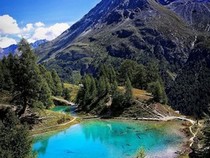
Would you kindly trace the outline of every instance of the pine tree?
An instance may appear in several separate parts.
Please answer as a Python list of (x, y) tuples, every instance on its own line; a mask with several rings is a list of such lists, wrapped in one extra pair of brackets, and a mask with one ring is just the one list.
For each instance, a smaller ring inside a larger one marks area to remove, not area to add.
[(12, 61), (10, 60), (12, 59), (7, 59), (5, 56), (2, 61), (2, 73), (4, 77), (3, 79), (4, 79), (2, 83), (2, 86), (4, 90), (12, 91), (13, 87), (13, 82), (11, 74), (10, 65)]
[(106, 88), (106, 92), (107, 94), (111, 92), (111, 86), (108, 78), (105, 78)]
[(62, 95), (62, 91), (63, 91), (61, 79), (59, 77), (56, 71), (54, 70), (53, 70), (51, 75), (53, 79), (54, 86), (51, 87), (55, 88), (53, 90), (53, 95), (57, 96), (61, 96)]
[(97, 85), (98, 89), (98, 96), (103, 96), (106, 92), (106, 82), (104, 77), (102, 76), (101, 76), (98, 81), (98, 87)]
[(146, 70), (147, 70), (146, 73), (146, 81), (147, 83), (156, 82), (158, 80), (160, 80), (159, 70), (158, 69), (158, 65), (156, 63), (152, 62), (148, 64)]
[(42, 102), (45, 108), (49, 108), (53, 106), (54, 104), (51, 98), (51, 96), (52, 94), (50, 89), (47, 83), (45, 78), (42, 78), (41, 81), (40, 88), (40, 92), (38, 100)]
[(31, 137), (30, 139), (29, 134), (27, 127), (26, 127), (20, 123), (20, 122), (13, 112), (11, 110), (7, 109), (3, 112), (3, 116), (1, 112), (0, 123), (0, 157), (3, 158), (3, 157), (8, 158), (35, 158), (35, 156), (33, 156), (31, 152), (32, 151), (31, 147), (32, 143)]
[(92, 102), (97, 96), (98, 92), (96, 87), (96, 83), (95, 79), (91, 76), (89, 75), (85, 75), (82, 80), (82, 87), (80, 87), (80, 89), (77, 95), (76, 103), (78, 103), (80, 107), (84, 110), (87, 110), (88, 104), (89, 106)]
[(125, 84), (125, 97), (128, 102), (130, 102), (131, 101), (133, 97), (132, 92), (132, 87), (129, 77), (127, 76)]
[(70, 93), (71, 92), (68, 88), (64, 88), (63, 93), (63, 95), (64, 99), (70, 101), (71, 98)]
[(118, 84), (116, 80), (115, 80), (113, 84), (111, 86), (111, 90), (112, 94), (116, 93), (118, 86)]
[(138, 65), (135, 74), (134, 72), (133, 82), (133, 86), (136, 88), (145, 89), (147, 88), (146, 75), (146, 71), (143, 65)]
[(97, 93), (96, 83), (94, 78), (92, 77), (94, 76), (89, 77), (91, 78), (91, 83), (90, 84), (91, 86), (90, 87), (91, 99), (94, 99), (96, 97)]
[(43, 77), (43, 79), (44, 77), (47, 83), (49, 88), (50, 88), (52, 94), (55, 88), (54, 82), (50, 71), (47, 71), (45, 67), (43, 65), (39, 65), (39, 67), (41, 74)]
[(153, 82), (148, 84), (148, 88), (149, 92), (150, 92), (152, 93), (154, 98), (153, 97), (154, 101), (159, 102), (165, 104), (167, 103), (167, 99), (163, 84), (160, 83), (160, 81), (155, 81), (157, 82)]
[(82, 106), (84, 102), (85, 94), (84, 84), (82, 84), (77, 94), (76, 99), (76, 104), (79, 104), (77, 105)]
[(22, 108), (18, 115), (20, 115), (24, 114), (28, 106), (29, 107), (33, 107), (34, 101), (35, 103), (38, 99), (39, 101), (40, 92), (42, 92), (42, 77), (39, 70), (38, 66), (36, 63), (36, 58), (29, 45), (26, 40), (23, 39), (19, 44), (19, 49), (22, 53), (18, 63), (15, 63), (18, 65), (15, 65), (17, 70), (13, 73), (15, 77), (13, 79), (15, 84), (14, 85), (13, 95), (14, 95), (13, 101), (18, 105), (22, 105)]
[(136, 71), (136, 69), (138, 65), (135, 61), (130, 60), (126, 60), (124, 61), (123, 62), (120, 67), (119, 74), (120, 80), (121, 82), (125, 82), (127, 77), (129, 77), (129, 78), (132, 83), (134, 75)]
[(116, 73), (113, 67), (114, 66), (109, 66), (108, 70), (109, 74), (109, 82), (112, 84), (117, 80)]

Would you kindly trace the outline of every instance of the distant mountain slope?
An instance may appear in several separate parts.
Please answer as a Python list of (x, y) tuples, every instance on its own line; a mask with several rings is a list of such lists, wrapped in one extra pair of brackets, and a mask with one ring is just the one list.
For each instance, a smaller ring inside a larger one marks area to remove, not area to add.
[(148, 60), (156, 57), (169, 63), (177, 62), (178, 66), (186, 61), (188, 56), (186, 49), (190, 47), (191, 42), (195, 39), (192, 33), (192, 28), (188, 26), (185, 22), (172, 11), (159, 4), (152, 0), (103, 0), (79, 21), (57, 38), (56, 39), (41, 46), (36, 51), (40, 58), (40, 62), (45, 62), (51, 60), (60, 60), (65, 59), (69, 61), (79, 60), (83, 58), (92, 57), (96, 55), (99, 56), (103, 56), (107, 54), (114, 57), (123, 57), (130, 58), (138, 56), (138, 59), (141, 55)]
[[(188, 100), (196, 94), (188, 95), (188, 89), (185, 85), (183, 80), (189, 81), (186, 85), (191, 86), (191, 79), (200, 75), (208, 76), (210, 67), (205, 65), (209, 63), (208, 54), (210, 53), (208, 39), (210, 35), (210, 0), (117, 0), (103, 0), (80, 20), (56, 39), (39, 47), (36, 52), (39, 56), (39, 62), (44, 64), (49, 68), (54, 68), (58, 70), (60, 75), (63, 79), (68, 80), (69, 76), (76, 73), (83, 74), (87, 72), (95, 73), (97, 66), (101, 63), (113, 64), (116, 68), (125, 59), (132, 59), (142, 64), (146, 64), (152, 61), (157, 62), (168, 92), (169, 102), (178, 109), (182, 108), (181, 111), (187, 114), (191, 113), (191, 106), (196, 106), (196, 97), (187, 109), (182, 97), (186, 97), (185, 100)], [(210, 103), (208, 94), (204, 94), (207, 90), (203, 90), (199, 96), (205, 96), (202, 103), (205, 107), (200, 107), (200, 111), (208, 109), (207, 106)], [(207, 81), (201, 76), (194, 86), (206, 87), (201, 83)], [(199, 71), (199, 67), (206, 70), (194, 76), (195, 72)], [(187, 70), (191, 70), (189, 76), (187, 76)], [(191, 91), (201, 90), (196, 88)], [(195, 51), (198, 55), (193, 55)]]
[[(8, 46), (10, 47), (2, 48), (0, 50), (0, 58), (1, 60), (4, 56), (8, 56), (11, 52), (12, 54), (16, 54), (20, 55), (19, 51), (17, 50), (18, 46), (18, 45), (13, 44), (13, 45)], [(32, 49), (34, 49), (47, 42), (47, 40), (37, 40), (39, 41), (34, 41), (36, 42), (32, 43), (31, 44)]]
[(158, 2), (166, 6), (171, 10), (172, 10), (180, 16), (185, 20), (197, 30), (202, 31), (210, 31), (210, 0), (158, 0)]
[(18, 52), (17, 49), (18, 46), (14, 44), (10, 46), (5, 48), (1, 48), (0, 54), (0, 58), (1, 60), (4, 56), (8, 56), (10, 53), (15, 54)]

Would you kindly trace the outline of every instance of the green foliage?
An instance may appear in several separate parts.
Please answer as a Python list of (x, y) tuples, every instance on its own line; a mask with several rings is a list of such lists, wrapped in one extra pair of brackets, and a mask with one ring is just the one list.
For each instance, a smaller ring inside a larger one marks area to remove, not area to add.
[(31, 158), (36, 157), (31, 153), (32, 149), (31, 144), (32, 146), (32, 141), (30, 137), (29, 136), (28, 128), (21, 124), (17, 117), (16, 117), (14, 113), (9, 110), (3, 112), (3, 117), (1, 112), (0, 127), (0, 157), (3, 158), (3, 157), (8, 158)]
[(159, 80), (160, 80), (161, 76), (160, 78), (158, 66), (156, 63), (152, 62), (150, 64), (149, 62), (146, 68), (146, 82), (149, 83)]
[(51, 91), (48, 85), (46, 80), (43, 78), (41, 80), (40, 89), (40, 93), (38, 99), (40, 101), (43, 103), (44, 107), (49, 108), (54, 104), (51, 98)]
[(198, 50), (200, 51), (193, 51), (190, 56), (190, 58), (178, 76), (177, 76), (175, 81), (168, 91), (167, 94), (169, 98), (169, 102), (173, 107), (174, 108), (178, 110), (182, 113), (186, 115), (192, 115), (197, 118), (201, 118), (207, 114), (208, 116), (210, 113), (209, 106), (210, 100), (210, 63), (210, 58), (209, 54), (210, 50), (202, 49)]
[[(155, 64), (153, 63), (148, 65), (148, 67), (140, 65), (133, 61), (129, 60), (125, 60), (121, 65), (119, 70), (117, 73), (112, 66), (103, 64), (100, 65), (98, 70), (99, 74), (94, 78), (89, 75), (85, 75), (82, 80), (82, 86), (78, 92), (76, 102), (79, 106), (79, 107), (85, 111), (89, 111), (92, 108), (96, 108), (103, 107), (107, 103), (105, 98), (112, 98), (112, 103), (111, 108), (116, 114), (120, 114), (124, 109), (132, 104), (133, 97), (132, 94), (132, 87), (135, 86), (135, 88), (149, 89), (154, 95), (154, 101), (163, 103), (167, 103), (167, 98), (165, 93), (165, 89)], [(121, 85), (125, 86), (125, 93), (118, 92), (118, 85), (117, 78)]]
[(124, 94), (125, 93), (119, 92), (117, 94), (116, 92), (113, 96), (112, 95), (113, 99), (111, 107), (112, 112), (113, 110), (113, 115), (115, 116), (119, 116), (124, 110), (125, 108), (129, 106), (128, 104), (127, 106), (127, 101)]
[(64, 88), (63, 91), (63, 95), (64, 99), (70, 101), (71, 97), (70, 95), (71, 91), (67, 88)]
[(1, 83), (0, 86), (0, 90), (6, 90), (11, 92), (13, 97), (12, 102), (16, 105), (20, 106), (19, 116), (20, 115), (24, 114), (27, 107), (31, 107), (36, 108), (36, 107), (48, 108), (54, 104), (51, 99), (52, 91), (57, 95), (62, 95), (62, 84), (60, 79), (55, 71), (51, 72), (47, 71), (44, 66), (36, 64), (36, 57), (30, 47), (26, 40), (22, 39), (19, 45), (19, 49), (22, 53), (21, 57), (9, 55), (8, 58), (4, 58), (0, 63), (0, 79)]
[(133, 86), (137, 88), (144, 89), (148, 88), (147, 87), (147, 79), (146, 81), (147, 75), (148, 73), (146, 71), (144, 66), (142, 65), (138, 65), (135, 72), (133, 77), (133, 81), (131, 82), (133, 82)]
[(123, 61), (120, 67), (119, 74), (119, 81), (121, 82), (125, 82), (127, 77), (127, 75), (132, 82), (134, 79), (134, 75), (136, 72), (138, 64), (134, 61), (130, 60), (126, 60), (124, 61)]
[(51, 75), (52, 75), (54, 85), (53, 88), (53, 95), (56, 96), (61, 96), (62, 94), (63, 89), (61, 80), (58, 75), (56, 71), (54, 70), (53, 70)]
[[(120, 67), (118, 80), (121, 81), (121, 85), (123, 80), (126, 84), (127, 85), (131, 83), (129, 86), (141, 89), (148, 90), (154, 95), (154, 101), (162, 103), (167, 103), (167, 97), (165, 91), (164, 85), (160, 76), (157, 64), (153, 62), (147, 64), (147, 66), (144, 66), (135, 62), (136, 61), (126, 60), (121, 64), (121, 66)], [(132, 98), (131, 95), (130, 98)], [(129, 83), (128, 81), (129, 79)]]
[(107, 100), (103, 98), (105, 98), (111, 94), (114, 94), (117, 89), (118, 85), (116, 79), (116, 74), (112, 66), (100, 65), (99, 72), (99, 76), (95, 79), (94, 80), (93, 76), (87, 75), (84, 76), (81, 83), (82, 83), (82, 87), (80, 87), (80, 89), (77, 95), (77, 97), (76, 101), (83, 110), (90, 110), (91, 106), (92, 108), (96, 105), (95, 104), (103, 104), (99, 101), (102, 100)]
[(113, 67), (110, 65), (106, 66), (108, 65), (101, 64), (99, 67), (99, 77), (103, 77), (107, 79), (110, 84), (111, 82), (111, 84), (115, 82), (117, 77), (116, 78), (116, 73)]
[(43, 65), (39, 65), (39, 68), (42, 76), (46, 81), (48, 85), (49, 89), (50, 87), (51, 93), (55, 88), (55, 87), (53, 79), (50, 71), (47, 71), (45, 67)]
[(83, 108), (81, 109), (87, 110), (87, 105), (90, 105), (96, 96), (97, 95), (97, 91), (95, 79), (91, 76), (89, 75), (85, 75), (83, 78), (82, 83), (82, 87), (80, 87), (80, 89), (77, 95), (77, 97), (76, 102)]
[(125, 83), (127, 76), (131, 82), (132, 86), (136, 88), (143, 89), (147, 89), (149, 83), (158, 81), (162, 81), (162, 80), (159, 74), (158, 66), (157, 64), (152, 62), (147, 64), (147, 66), (144, 66), (134, 61), (130, 60), (126, 60), (122, 62), (121, 66), (120, 66), (118, 79), (121, 84)]
[(13, 66), (11, 66), (13, 62), (12, 59), (13, 61), (13, 56), (12, 58), (10, 54), (8, 57), (8, 59), (4, 57), (2, 61), (1, 62), (1, 70), (0, 70), (2, 74), (1, 77), (2, 77), (1, 80), (2, 81), (1, 84), (2, 89), (10, 91), (12, 91), (13, 87), (13, 83), (14, 84), (12, 80), (12, 73), (10, 68)]
[(154, 98), (153, 98), (155, 102), (159, 102), (165, 104), (167, 103), (167, 98), (165, 92), (163, 84), (162, 86), (161, 83), (158, 81), (154, 82), (152, 82), (148, 84), (148, 91), (152, 93)]
[(80, 81), (82, 77), (79, 71), (73, 71), (70, 76), (70, 81), (71, 83), (76, 85), (79, 84)]
[(126, 78), (125, 87), (125, 91), (126, 89), (125, 93), (125, 97), (128, 102), (130, 102), (132, 99), (133, 98), (132, 93), (132, 87), (129, 77)]
[(97, 88), (98, 86), (98, 96), (102, 96), (107, 93), (107, 85), (106, 80), (104, 76), (101, 76), (98, 81)]
[(44, 86), (38, 65), (36, 63), (36, 58), (30, 47), (30, 45), (24, 40), (22, 40), (19, 45), (19, 49), (22, 53), (18, 63), (16, 63), (17, 71), (13, 73), (15, 77), (13, 79), (14, 84), (14, 88), (13, 93), (15, 96), (14, 100), (17, 105), (22, 105), (23, 107), (21, 111), (20, 110), (20, 115), (24, 113), (27, 107), (32, 107), (33, 103), (37, 100), (39, 100), (39, 98), (43, 93)]

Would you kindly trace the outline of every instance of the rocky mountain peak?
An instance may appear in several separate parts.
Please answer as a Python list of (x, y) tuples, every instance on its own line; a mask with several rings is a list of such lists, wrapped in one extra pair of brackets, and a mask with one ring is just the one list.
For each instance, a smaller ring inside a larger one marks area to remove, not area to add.
[(193, 26), (193, 28), (199, 31), (203, 31), (210, 32), (210, 0), (158, 0), (156, 1), (165, 6), (176, 13), (186, 21), (187, 21), (187, 23)]

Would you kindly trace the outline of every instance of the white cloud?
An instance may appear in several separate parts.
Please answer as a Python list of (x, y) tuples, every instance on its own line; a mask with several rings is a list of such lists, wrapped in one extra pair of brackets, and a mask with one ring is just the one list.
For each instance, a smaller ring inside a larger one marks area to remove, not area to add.
[(0, 16), (0, 33), (5, 34), (16, 34), (20, 32), (20, 28), (19, 28), (17, 23), (16, 20), (11, 17), (12, 16), (6, 15), (2, 15), (4, 16)]
[(33, 30), (34, 28), (32, 23), (30, 23), (26, 25), (27, 26), (23, 28), (22, 31), (25, 32), (29, 32)]
[(38, 27), (44, 27), (45, 25), (45, 24), (41, 22), (39, 22), (35, 23), (35, 26)]
[(13, 44), (17, 44), (17, 42), (12, 38), (4, 37), (0, 37), (0, 46), (1, 48), (5, 48)]
[(16, 35), (20, 38), (24, 38), (26, 39), (30, 38), (33, 33), (35, 29), (33, 24), (31, 23), (28, 24), (27, 23), (25, 27), (21, 29), (20, 34)]
[(0, 39), (1, 43), (0, 47), (4, 47), (9, 45), (10, 44), (15, 44), (16, 42), (14, 39), (10, 38), (8, 38), (8, 36), (13, 35), (13, 37), (18, 38), (23, 38), (27, 39), (30, 43), (41, 39), (45, 39), (50, 41), (54, 39), (58, 36), (63, 32), (69, 28), (73, 23), (57, 23), (53, 25), (49, 26), (47, 26), (42, 22), (41, 21), (34, 23), (29, 23), (27, 24), (23, 27), (19, 28), (19, 27), (16, 20), (12, 17), (8, 15), (3, 15), (1, 16), (0, 17)]
[(38, 27), (35, 31), (32, 37), (27, 40), (30, 42), (32, 42), (42, 39), (50, 40), (49, 41), (54, 39), (70, 27), (71, 26), (67, 23), (57, 23), (53, 25), (48, 27)]

